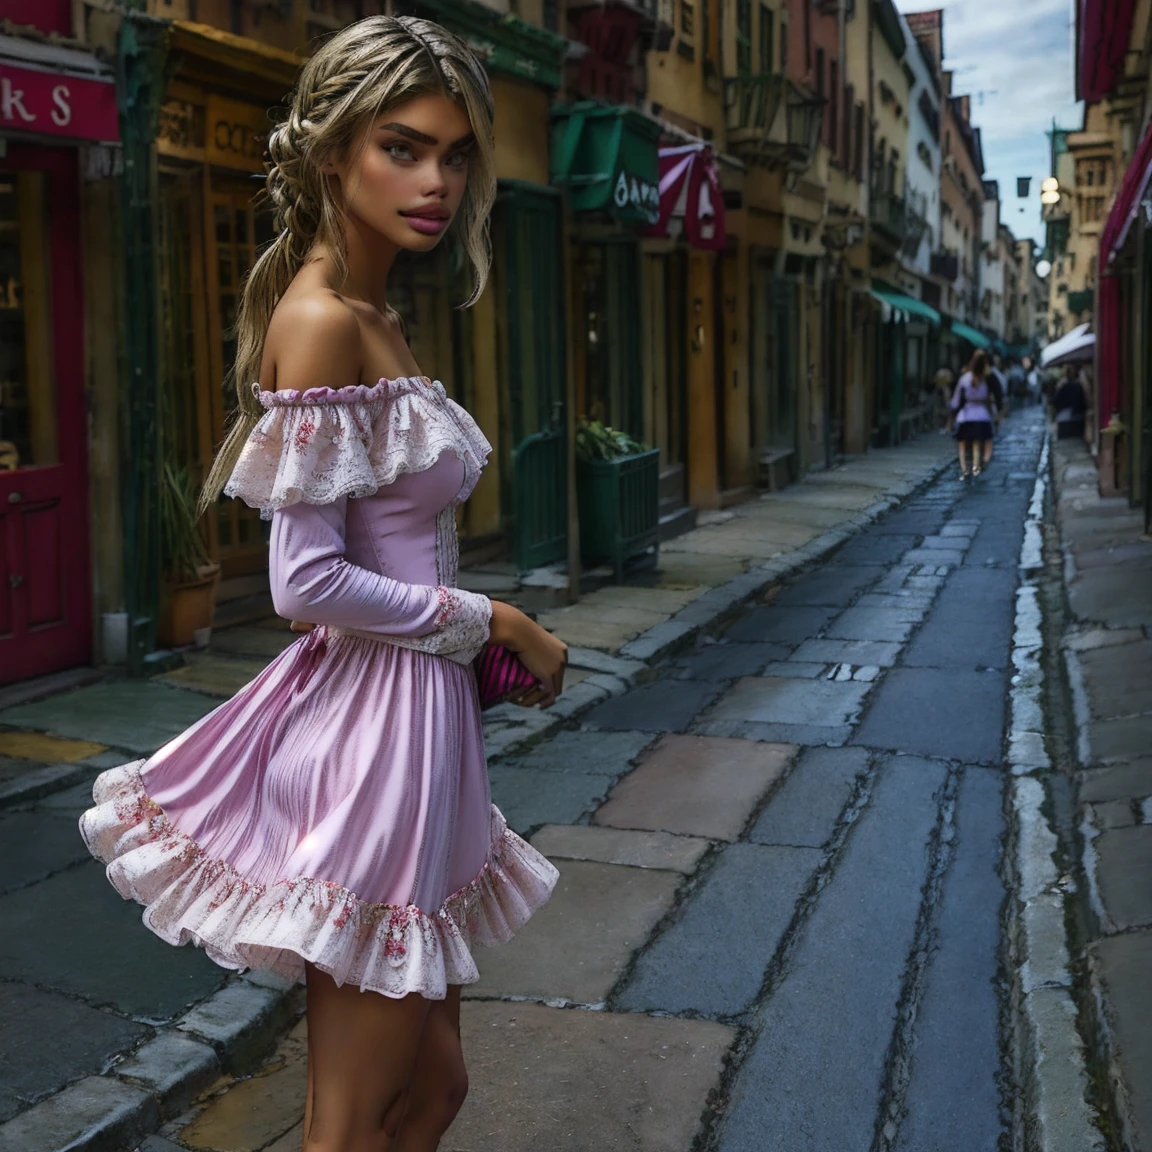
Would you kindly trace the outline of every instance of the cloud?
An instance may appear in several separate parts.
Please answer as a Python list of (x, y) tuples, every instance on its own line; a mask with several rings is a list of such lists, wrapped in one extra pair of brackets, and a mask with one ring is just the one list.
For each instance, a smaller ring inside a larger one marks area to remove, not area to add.
[[(1079, 127), (1083, 116), (1074, 94), (1074, 12), (1071, 0), (946, 0), (934, 4), (928, 0), (895, 0), (902, 12), (914, 12), (943, 7), (945, 67), (953, 71), (953, 93), (972, 95), (972, 120), (981, 130), (988, 179), (997, 179), (1006, 202), (1001, 216), (1018, 236), (1043, 234), (1039, 219), (1039, 182), (1048, 172), (1048, 133), (1054, 118), (1061, 127)], [(1027, 204), (1015, 200), (1015, 177), (1032, 175), (1032, 190)]]

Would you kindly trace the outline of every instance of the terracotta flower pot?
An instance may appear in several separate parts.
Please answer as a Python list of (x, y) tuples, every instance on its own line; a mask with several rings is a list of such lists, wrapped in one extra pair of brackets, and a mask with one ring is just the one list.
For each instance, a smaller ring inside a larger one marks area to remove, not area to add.
[(220, 575), (220, 565), (211, 564), (199, 567), (195, 580), (165, 584), (158, 624), (158, 642), (162, 647), (173, 648), (189, 646), (197, 639), (197, 633), (204, 637), (203, 630), (210, 629), (213, 621), (217, 587)]

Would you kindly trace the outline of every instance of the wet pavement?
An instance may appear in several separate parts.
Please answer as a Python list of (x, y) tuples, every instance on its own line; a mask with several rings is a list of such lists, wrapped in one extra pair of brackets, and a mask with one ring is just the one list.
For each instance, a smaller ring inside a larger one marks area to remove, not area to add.
[[(1006, 1009), (1001, 985), (1006, 711), (1018, 562), (1043, 433), (1038, 413), (1025, 412), (1005, 426), (993, 467), (971, 486), (949, 473), (811, 569), (778, 586), (731, 622), (655, 668), (651, 679), (585, 713), (581, 723), (492, 768), (493, 795), (513, 826), (553, 858), (562, 874), (555, 897), (509, 946), (478, 955), (482, 981), (466, 990), (462, 1021), (473, 1086), (463, 1111), (442, 1145), (447, 1152), (618, 1149), (708, 1152), (993, 1152), (1011, 1146), (1012, 1074), (1001, 1029)], [(303, 1054), (299, 1029), (259, 1077), (220, 1088), (146, 1147), (291, 1150), (298, 1146)], [(239, 1093), (278, 1104), (239, 1108)]]

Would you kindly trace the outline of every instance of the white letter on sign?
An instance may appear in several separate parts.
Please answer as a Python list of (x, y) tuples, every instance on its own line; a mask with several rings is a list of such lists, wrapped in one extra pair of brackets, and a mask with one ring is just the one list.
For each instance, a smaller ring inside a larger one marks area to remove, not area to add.
[(53, 88), (52, 97), (56, 107), (50, 114), (53, 122), (59, 127), (66, 127), (72, 120), (72, 111), (68, 103), (70, 96), (69, 88), (64, 85), (59, 85)]
[(30, 114), (23, 106), (23, 90), (13, 88), (11, 80), (5, 77), (0, 82), (0, 118), (6, 121), (15, 120), (17, 112), (24, 122), (34, 122), (36, 118), (34, 114)]

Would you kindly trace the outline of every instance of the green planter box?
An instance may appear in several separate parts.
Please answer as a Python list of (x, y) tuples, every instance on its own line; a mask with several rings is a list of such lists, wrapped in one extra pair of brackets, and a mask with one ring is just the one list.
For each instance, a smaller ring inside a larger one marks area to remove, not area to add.
[(577, 496), (580, 524), (580, 540), (583, 559), (589, 563), (610, 563), (616, 568), (617, 580), (622, 579), (624, 562), (659, 544), (659, 448), (614, 460), (577, 464)]

